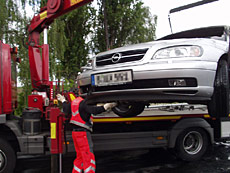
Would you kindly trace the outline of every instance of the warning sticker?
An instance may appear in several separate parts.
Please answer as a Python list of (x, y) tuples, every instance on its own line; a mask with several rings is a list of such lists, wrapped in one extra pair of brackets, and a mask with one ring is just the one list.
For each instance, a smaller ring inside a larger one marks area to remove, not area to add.
[(40, 20), (45, 19), (47, 16), (47, 11), (45, 11), (41, 13), (40, 16)]
[(56, 139), (56, 123), (51, 123), (51, 139)]
[(70, 1), (71, 6), (72, 6), (83, 1), (84, 0), (70, 0), (71, 2)]

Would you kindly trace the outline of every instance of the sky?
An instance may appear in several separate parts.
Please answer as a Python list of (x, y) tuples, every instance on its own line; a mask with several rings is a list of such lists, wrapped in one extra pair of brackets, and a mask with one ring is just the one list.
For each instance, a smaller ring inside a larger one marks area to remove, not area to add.
[[(172, 27), (173, 33), (188, 29), (218, 25), (230, 25), (230, 0), (220, 0), (211, 3), (185, 10), (178, 12), (172, 13), (170, 16)], [(202, 0), (143, 0), (145, 6), (150, 7), (151, 15), (157, 15), (158, 17), (156, 32), (157, 39), (166, 35), (171, 34), (168, 18), (169, 13), (170, 9), (171, 9), (192, 3), (197, 2)]]

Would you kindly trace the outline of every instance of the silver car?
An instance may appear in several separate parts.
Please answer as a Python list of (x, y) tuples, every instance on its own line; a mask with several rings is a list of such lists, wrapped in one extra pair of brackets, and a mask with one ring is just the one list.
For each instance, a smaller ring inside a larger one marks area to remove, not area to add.
[(109, 102), (114, 101), (118, 102), (118, 106), (112, 110), (116, 113), (123, 117), (135, 116), (141, 113), (149, 103), (176, 102), (184, 102), (196, 104), (205, 104), (208, 106), (209, 114), (214, 117), (223, 117), (228, 115), (229, 85), (229, 28), (226, 26), (213, 26), (215, 27), (200, 28), (169, 35), (155, 41), (127, 46), (118, 48), (101, 53), (97, 55), (91, 60), (87, 66), (83, 67), (83, 71), (78, 77), (78, 83), (80, 90), (81, 96), (87, 97), (89, 103)]

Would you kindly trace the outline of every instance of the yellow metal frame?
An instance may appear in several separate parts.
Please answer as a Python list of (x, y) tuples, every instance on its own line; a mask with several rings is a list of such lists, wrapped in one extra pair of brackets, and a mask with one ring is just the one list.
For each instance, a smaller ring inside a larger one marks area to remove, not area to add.
[[(140, 116), (127, 118), (113, 117), (102, 117), (104, 118), (98, 117), (100, 118), (94, 117), (93, 122), (97, 123), (114, 122), (127, 122), (144, 121), (148, 121), (165, 120), (178, 120), (182, 118), (183, 117), (190, 117), (189, 115), (183, 116), (184, 115), (172, 116), (169, 115), (165, 116)], [(198, 114), (197, 117), (211, 118), (210, 117), (210, 115), (206, 114)]]

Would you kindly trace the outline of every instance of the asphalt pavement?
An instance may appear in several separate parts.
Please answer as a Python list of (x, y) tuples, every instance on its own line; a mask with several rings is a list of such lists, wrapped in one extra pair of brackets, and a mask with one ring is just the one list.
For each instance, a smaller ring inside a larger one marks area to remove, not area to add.
[[(230, 173), (230, 144), (215, 144), (214, 146), (210, 147), (208, 151), (202, 159), (198, 161), (194, 162), (185, 162), (177, 159), (172, 152), (162, 149), (140, 150), (99, 152), (96, 152), (97, 173)], [(38, 156), (34, 157), (30, 156), (31, 157), (23, 157), (19, 158), (17, 164), (16, 169), (16, 173), (51, 173), (50, 162), (50, 156)], [(75, 156), (73, 155), (64, 155), (63, 158), (62, 173), (71, 173), (72, 168), (72, 164)]]

